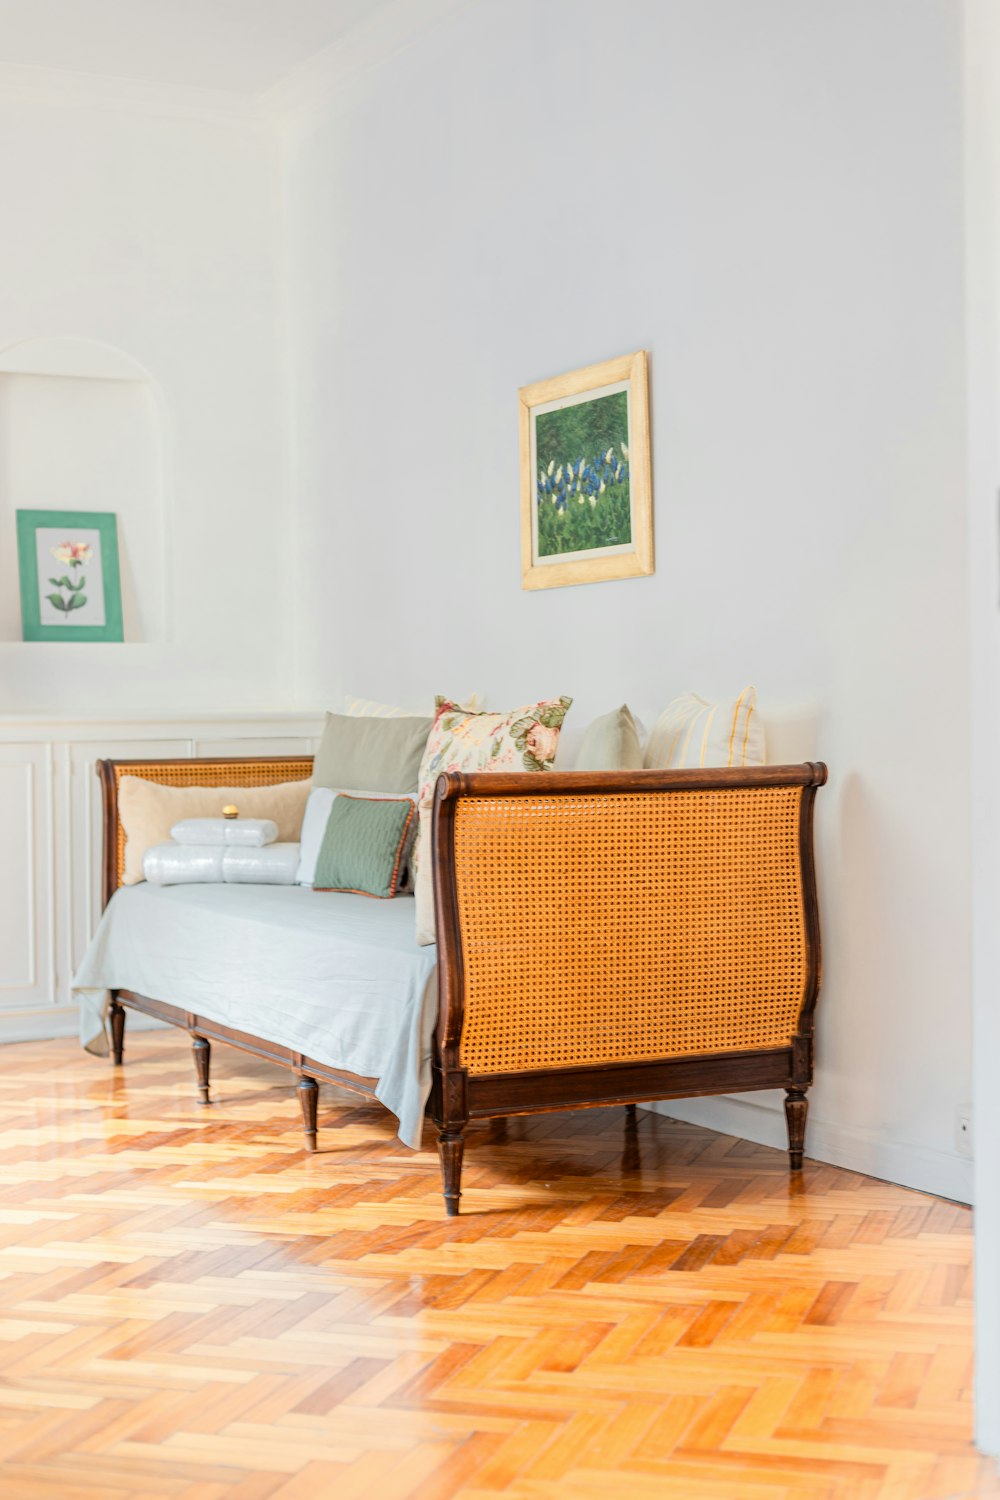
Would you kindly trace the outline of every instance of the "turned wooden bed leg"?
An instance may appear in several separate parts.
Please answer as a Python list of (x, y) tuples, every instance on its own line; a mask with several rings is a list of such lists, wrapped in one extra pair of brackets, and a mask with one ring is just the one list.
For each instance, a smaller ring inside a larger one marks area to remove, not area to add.
[(641, 1170), (641, 1161), (638, 1131), (636, 1105), (632, 1103), (626, 1106), (622, 1162), (622, 1170), (627, 1173), (635, 1173)]
[(802, 1169), (808, 1103), (805, 1092), (795, 1088), (786, 1089), (785, 1108), (788, 1138), (788, 1146), (790, 1170), (797, 1171)]
[(125, 1009), (116, 998), (112, 996), (109, 1009), (109, 1017), (113, 1062), (115, 1066), (121, 1066), (123, 1062), (124, 1034), (125, 1030)]
[(306, 1150), (314, 1153), (317, 1149), (318, 1083), (313, 1079), (301, 1074), (297, 1087), (298, 1096), (302, 1115)]
[(462, 1129), (446, 1129), (441, 1130), (439, 1136), (439, 1152), (441, 1164), (446, 1212), (449, 1217), (458, 1215), (461, 1192), (461, 1178), (464, 1147), (464, 1134)]
[(208, 1040), (198, 1035), (192, 1035), (192, 1045), (199, 1097), (201, 1104), (206, 1105), (210, 1104), (209, 1089), (209, 1081), (211, 1048)]

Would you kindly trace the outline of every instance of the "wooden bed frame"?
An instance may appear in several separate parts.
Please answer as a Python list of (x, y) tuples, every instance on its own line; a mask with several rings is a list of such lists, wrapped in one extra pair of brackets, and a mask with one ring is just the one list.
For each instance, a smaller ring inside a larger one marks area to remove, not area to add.
[[(610, 1105), (765, 1089), (784, 1089), (790, 1168), (801, 1168), (813, 1062), (813, 1018), (820, 980), (820, 939), (812, 834), (814, 797), (828, 774), (822, 763), (743, 769), (583, 773), (441, 775), (436, 786), (431, 851), (438, 932), (439, 1005), (430, 1111), (437, 1128), (447, 1214), (458, 1213), (465, 1128), (470, 1119)], [(191, 1034), (199, 1097), (208, 1103), (211, 1041), (223, 1041), (295, 1071), (308, 1150), (316, 1150), (318, 1081), (329, 1081), (374, 1101), (375, 1083), (164, 1001), (123, 989), (112, 993), (109, 1019), (114, 1064), (123, 1060), (126, 1007), (177, 1025)], [(104, 903), (122, 884), (125, 839), (118, 813), (118, 780), (128, 774), (170, 785), (260, 786), (309, 777), (311, 757), (97, 762), (104, 796)]]

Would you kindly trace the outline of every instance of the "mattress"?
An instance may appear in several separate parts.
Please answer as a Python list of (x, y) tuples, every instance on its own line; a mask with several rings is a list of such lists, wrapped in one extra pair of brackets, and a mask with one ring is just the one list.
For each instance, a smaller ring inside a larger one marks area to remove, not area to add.
[(143, 883), (117, 890), (72, 981), (81, 1003), (81, 1041), (88, 1050), (108, 1054), (106, 1021), (109, 989), (128, 989), (301, 1052), (329, 1066), (377, 1080), (375, 1096), (397, 1117), (402, 1143), (418, 1149), (431, 1079), (431, 1044), (437, 1012), (436, 949), (416, 945), (413, 901), (406, 897), (382, 901), (350, 893), (314, 892), (311, 888), (215, 884), (161, 887)]

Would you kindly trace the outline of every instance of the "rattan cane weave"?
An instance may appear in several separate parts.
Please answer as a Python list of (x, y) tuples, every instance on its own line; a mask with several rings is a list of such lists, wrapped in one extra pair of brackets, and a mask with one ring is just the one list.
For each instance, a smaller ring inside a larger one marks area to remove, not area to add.
[(803, 788), (777, 786), (609, 795), (461, 798), (455, 816), (455, 860), (465, 1002), (461, 1060), (472, 1075), (638, 1061), (790, 1045), (807, 986), (807, 937), (799, 840)]
[[(168, 786), (185, 787), (239, 786), (246, 787), (275, 785), (283, 782), (305, 780), (312, 775), (313, 757), (266, 759), (240, 759), (209, 761), (204, 760), (155, 762), (146, 760), (134, 762), (115, 762), (113, 766), (116, 806), (118, 787), (123, 776), (134, 776)], [(125, 864), (125, 833), (120, 818), (115, 818), (115, 858), (116, 886), (121, 885)]]

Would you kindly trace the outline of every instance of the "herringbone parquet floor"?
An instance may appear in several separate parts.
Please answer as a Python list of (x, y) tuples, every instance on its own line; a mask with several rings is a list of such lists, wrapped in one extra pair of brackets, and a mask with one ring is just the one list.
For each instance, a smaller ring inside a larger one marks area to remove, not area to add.
[(1000, 1480), (970, 1449), (970, 1220), (965, 1209), (810, 1162), (799, 1184), (789, 1180), (784, 1155), (642, 1112), (631, 1135), (619, 1109), (511, 1120), (506, 1135), (474, 1128), (467, 1153), (462, 1218), (444, 1219), (435, 1154), (409, 1152), (395, 1143), (387, 1115), (322, 1091), (320, 1155), (304, 1156), (291, 1076), (220, 1047), (213, 1056), (214, 1105), (197, 1105), (187, 1040), (174, 1033), (131, 1034), (120, 1073), (59, 1041), (0, 1051), (0, 1494), (4, 1500), (359, 1500), (597, 1500), (920, 1500), (1000, 1496)]

